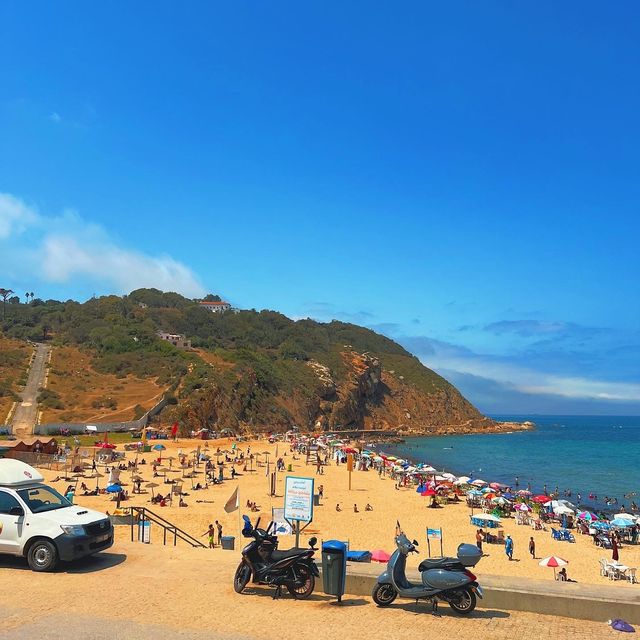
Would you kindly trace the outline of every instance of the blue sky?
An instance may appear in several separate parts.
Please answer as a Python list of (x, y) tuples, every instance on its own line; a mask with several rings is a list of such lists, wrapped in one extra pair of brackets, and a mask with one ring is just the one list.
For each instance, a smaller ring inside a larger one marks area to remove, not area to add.
[(273, 308), (295, 317), (336, 318), (367, 325), (394, 337), (459, 386), (482, 410), (491, 412), (640, 413), (639, 178), (640, 118), (638, 3), (542, 2), (533, 5), (484, 2), (217, 3), (213, 2), (59, 3), (8, 1), (0, 5), (0, 271), (3, 286), (62, 299), (155, 286), (195, 296), (214, 290), (242, 308)]

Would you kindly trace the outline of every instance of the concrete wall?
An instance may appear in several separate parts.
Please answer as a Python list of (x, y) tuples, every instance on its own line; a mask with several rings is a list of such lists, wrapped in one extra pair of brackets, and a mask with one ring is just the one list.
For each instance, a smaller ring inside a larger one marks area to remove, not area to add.
[[(549, 581), (537, 580), (524, 580), (499, 576), (483, 576), (478, 572), (478, 581), (484, 591), (484, 598), (478, 601), (478, 608), (483, 610), (492, 609), (510, 611), (525, 611), (547, 615), (554, 615), (570, 618), (605, 622), (611, 619), (620, 618), (632, 624), (640, 624), (640, 588), (636, 586), (615, 587), (609, 586), (603, 577), (603, 585), (554, 582), (551, 575)], [(377, 576), (384, 571), (385, 565), (369, 564), (349, 564), (348, 569), (346, 587), (346, 594), (370, 597), (377, 580)], [(416, 571), (407, 576), (413, 582), (420, 583), (420, 578)]]

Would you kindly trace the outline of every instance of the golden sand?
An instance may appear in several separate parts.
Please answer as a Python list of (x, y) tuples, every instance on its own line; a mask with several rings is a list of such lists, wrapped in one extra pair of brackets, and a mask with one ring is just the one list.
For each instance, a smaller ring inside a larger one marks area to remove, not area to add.
[[(412, 557), (410, 567), (417, 564), (420, 557), (426, 556), (426, 527), (443, 529), (444, 555), (454, 555), (459, 543), (474, 543), (476, 528), (469, 523), (470, 510), (464, 503), (448, 505), (441, 509), (427, 509), (428, 500), (415, 492), (415, 487), (396, 491), (394, 481), (375, 472), (353, 471), (352, 488), (348, 489), (348, 474), (345, 465), (324, 467), (324, 475), (316, 475), (315, 465), (306, 465), (304, 455), (294, 460), (288, 444), (271, 445), (264, 441), (237, 444), (244, 452), (249, 444), (253, 453), (270, 451), (271, 472), (274, 468), (276, 445), (286, 465), (292, 464), (292, 475), (314, 477), (317, 485), (324, 485), (324, 499), (321, 506), (315, 508), (313, 522), (303, 534), (302, 545), (312, 534), (321, 539), (337, 539), (348, 541), (352, 550), (383, 549), (390, 553), (394, 550), (394, 532), (397, 519), (409, 537), (416, 538), (420, 543), (421, 555)], [(199, 537), (206, 531), (208, 524), (218, 520), (223, 524), (224, 535), (235, 535), (237, 549), (245, 543), (239, 538), (240, 514), (248, 514), (253, 522), (260, 514), (263, 525), (271, 519), (271, 507), (283, 507), (285, 473), (277, 473), (276, 496), (270, 497), (264, 454), (258, 467), (254, 461), (254, 472), (242, 472), (242, 464), (235, 466), (241, 477), (198, 491), (191, 491), (191, 480), (184, 479), (183, 490), (187, 492), (187, 508), (179, 508), (176, 500), (170, 508), (150, 504), (151, 494), (133, 495), (121, 505), (146, 506), (194, 536)], [(538, 566), (539, 559), (553, 554), (569, 561), (568, 576), (578, 582), (613, 585), (623, 588), (639, 588), (620, 581), (612, 582), (600, 576), (598, 558), (611, 559), (611, 552), (594, 546), (591, 537), (576, 534), (576, 544), (553, 540), (549, 531), (533, 531), (529, 526), (519, 526), (510, 518), (503, 520), (504, 533), (512, 535), (515, 550), (513, 562), (508, 560), (501, 545), (484, 545), (485, 555), (475, 569), (481, 580), (482, 574), (502, 575), (553, 580), (553, 570)], [(115, 505), (110, 496), (85, 497), (78, 495), (75, 502), (100, 511), (114, 511)], [(168, 466), (167, 456), (176, 456), (179, 449), (187, 453), (205, 442), (181, 439), (178, 443), (163, 442), (168, 449), (163, 453), (163, 466)], [(620, 561), (631, 567), (640, 566), (640, 546), (624, 545), (620, 550)], [(144, 480), (161, 484), (156, 490), (166, 495), (171, 485), (163, 485), (163, 478), (152, 478), (151, 465), (139, 466)], [(240, 510), (230, 514), (224, 512), (224, 505), (238, 486)], [(217, 447), (230, 450), (232, 440), (208, 442), (208, 452), (214, 454)], [(182, 471), (176, 469), (179, 460), (174, 459), (167, 477), (181, 480)], [(527, 551), (530, 536), (535, 539), (537, 560), (532, 559)], [(125, 540), (130, 536), (129, 527), (117, 527), (117, 540)], [(122, 471), (121, 479), (131, 495), (131, 473)], [(248, 499), (261, 506), (260, 513), (251, 513), (245, 506)], [(286, 548), (293, 545), (292, 537), (283, 537), (279, 547)], [(149, 464), (159, 453), (142, 455)], [(60, 481), (54, 485), (62, 492), (68, 483)], [(439, 555), (439, 543), (436, 548), (432, 540), (432, 555)], [(152, 529), (152, 537), (157, 543), (160, 532)], [(44, 471), (46, 478), (51, 479), (57, 472)], [(202, 472), (192, 482), (205, 482)], [(225, 467), (225, 478), (230, 474), (230, 464)], [(373, 511), (364, 511), (367, 503), (372, 505)], [(90, 488), (95, 481), (84, 479)], [(359, 513), (354, 513), (353, 504), (358, 506)], [(103, 487), (108, 478), (100, 478)], [(206, 553), (224, 553), (217, 549)], [(342, 512), (335, 511), (339, 502)]]

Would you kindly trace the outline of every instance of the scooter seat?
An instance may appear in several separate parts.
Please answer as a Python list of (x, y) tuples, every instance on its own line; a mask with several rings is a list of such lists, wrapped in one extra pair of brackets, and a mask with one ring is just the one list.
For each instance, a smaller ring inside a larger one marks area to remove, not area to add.
[(271, 559), (275, 562), (298, 555), (302, 554), (309, 549), (294, 548), (287, 550), (274, 550), (271, 555)]
[(423, 560), (417, 569), (421, 572), (431, 569), (463, 568), (458, 558), (447, 557), (441, 558), (432, 558)]

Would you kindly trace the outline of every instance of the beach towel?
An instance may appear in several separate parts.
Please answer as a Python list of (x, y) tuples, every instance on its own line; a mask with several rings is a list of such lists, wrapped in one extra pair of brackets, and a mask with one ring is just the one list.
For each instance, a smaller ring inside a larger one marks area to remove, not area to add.
[(614, 629), (619, 631), (628, 632), (635, 632), (635, 628), (625, 621), (621, 619), (615, 619), (613, 620), (609, 620), (608, 624)]

